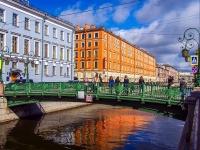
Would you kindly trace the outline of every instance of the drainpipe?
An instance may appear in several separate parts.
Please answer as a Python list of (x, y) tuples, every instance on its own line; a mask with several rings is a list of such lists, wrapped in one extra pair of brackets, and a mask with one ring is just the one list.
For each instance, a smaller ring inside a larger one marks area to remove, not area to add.
[(71, 80), (74, 80), (74, 39), (75, 29), (72, 30), (71, 39), (71, 62), (70, 66), (71, 70)]
[(45, 13), (45, 15), (42, 21), (42, 56), (41, 69), (41, 82), (43, 82), (44, 68), (44, 64), (43, 59), (44, 61), (44, 23), (47, 15)]

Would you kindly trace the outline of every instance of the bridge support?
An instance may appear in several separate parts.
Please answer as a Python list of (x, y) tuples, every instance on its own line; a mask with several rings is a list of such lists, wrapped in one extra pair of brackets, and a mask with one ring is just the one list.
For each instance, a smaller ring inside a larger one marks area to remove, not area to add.
[(185, 150), (189, 149), (194, 150), (200, 149), (200, 87), (198, 87), (194, 89), (195, 90), (191, 92), (191, 96), (189, 96), (186, 98), (186, 102), (188, 106), (188, 112), (187, 119), (186, 119), (182, 134), (179, 145), (178, 149), (181, 150)]
[(18, 119), (20, 118), (8, 107), (7, 106), (7, 101), (6, 97), (2, 96), (4, 97), (0, 97), (0, 124), (1, 122), (5, 122)]

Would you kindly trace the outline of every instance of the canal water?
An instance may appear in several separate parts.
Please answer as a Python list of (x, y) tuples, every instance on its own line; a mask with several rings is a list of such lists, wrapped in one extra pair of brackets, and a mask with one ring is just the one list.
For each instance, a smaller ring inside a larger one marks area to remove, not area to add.
[(9, 122), (4, 124), (0, 124), (0, 148), (7, 150), (60, 150), (64, 149), (79, 150), (85, 149), (86, 150), (173, 150), (177, 149), (184, 124), (184, 121), (174, 119), (129, 108), (124, 108), (116, 106), (111, 106), (99, 104), (96, 104), (82, 107), (49, 114), (39, 117), (18, 120)]

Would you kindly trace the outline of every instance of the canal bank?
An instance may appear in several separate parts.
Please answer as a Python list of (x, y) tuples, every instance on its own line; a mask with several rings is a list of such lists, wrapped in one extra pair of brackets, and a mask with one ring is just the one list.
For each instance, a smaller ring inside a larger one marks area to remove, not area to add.
[(6, 97), (0, 97), (0, 123), (1, 123), (18, 119), (22, 118), (35, 116), (42, 115), (53, 112), (60, 111), (68, 109), (85, 106), (90, 104), (90, 103), (75, 101), (68, 101), (52, 102), (54, 101), (40, 102), (31, 104), (8, 107), (8, 103)]

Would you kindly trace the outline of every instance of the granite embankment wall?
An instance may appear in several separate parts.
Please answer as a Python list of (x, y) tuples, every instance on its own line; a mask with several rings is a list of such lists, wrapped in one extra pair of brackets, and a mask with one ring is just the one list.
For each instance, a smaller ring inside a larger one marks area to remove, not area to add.
[(91, 103), (81, 102), (45, 102), (41, 102), (33, 104), (24, 105), (11, 107), (9, 108), (7, 105), (7, 101), (6, 97), (0, 97), (0, 123), (15, 120), (21, 118), (29, 117), (38, 115), (42, 115), (48, 113), (59, 111), (63, 110), (68, 109), (89, 105)]

